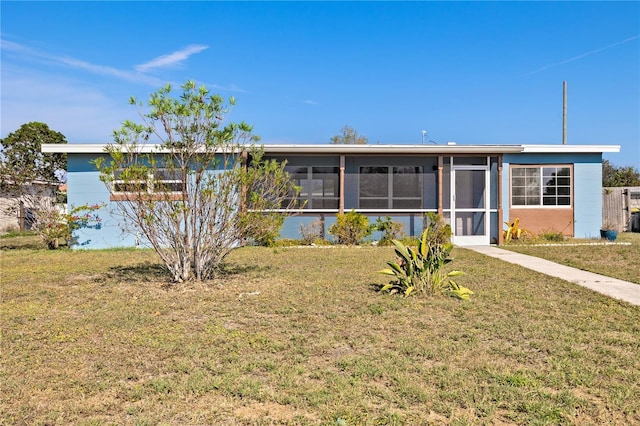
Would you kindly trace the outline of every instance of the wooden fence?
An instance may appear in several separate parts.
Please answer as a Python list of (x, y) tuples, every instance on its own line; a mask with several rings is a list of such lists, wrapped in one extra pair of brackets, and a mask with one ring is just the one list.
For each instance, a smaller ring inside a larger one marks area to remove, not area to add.
[(636, 219), (632, 212), (640, 210), (640, 187), (608, 187), (603, 189), (602, 218), (604, 224), (610, 224), (620, 232), (636, 230), (633, 226), (632, 219)]

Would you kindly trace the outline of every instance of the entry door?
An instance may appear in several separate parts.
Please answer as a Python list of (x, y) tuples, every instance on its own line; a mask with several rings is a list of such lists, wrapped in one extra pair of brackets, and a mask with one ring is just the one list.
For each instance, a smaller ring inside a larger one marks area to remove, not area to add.
[(459, 246), (471, 245), (490, 245), (489, 228), (490, 207), (489, 198), (489, 168), (482, 166), (454, 166), (452, 170), (453, 180), (451, 224), (453, 236), (452, 241)]

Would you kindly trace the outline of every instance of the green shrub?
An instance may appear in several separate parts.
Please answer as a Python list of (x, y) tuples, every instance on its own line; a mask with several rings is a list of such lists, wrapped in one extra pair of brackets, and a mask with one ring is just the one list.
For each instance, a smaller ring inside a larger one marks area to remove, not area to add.
[(372, 228), (369, 224), (368, 218), (364, 215), (351, 210), (350, 212), (337, 215), (336, 222), (329, 227), (328, 232), (335, 237), (339, 244), (356, 245), (361, 243), (367, 237), (371, 234)]
[(422, 234), (416, 249), (407, 246), (396, 240), (392, 240), (398, 260), (387, 262), (388, 267), (378, 272), (395, 278), (391, 282), (381, 287), (380, 291), (387, 291), (391, 293), (401, 293), (407, 296), (414, 294), (429, 296), (437, 294), (443, 294), (467, 300), (473, 292), (468, 288), (458, 285), (452, 278), (462, 275), (461, 271), (444, 272), (443, 267), (451, 261), (450, 254), (453, 248), (452, 242), (445, 240), (447, 229), (450, 238), (450, 229), (438, 215), (430, 218), (429, 224)]
[(285, 217), (284, 215), (264, 215), (258, 212), (250, 212), (243, 217), (242, 220), (250, 222), (254, 225), (245, 227), (250, 230), (245, 237), (249, 243), (257, 246), (274, 247), (279, 236)]
[(433, 212), (427, 212), (424, 217), (424, 228), (427, 233), (427, 241), (429, 245), (444, 245), (450, 242), (452, 233), (450, 225), (445, 222), (441, 215)]
[(81, 245), (84, 243), (79, 242), (74, 232), (81, 229), (101, 229), (101, 218), (94, 212), (102, 208), (103, 204), (72, 206), (68, 213), (61, 207), (52, 203), (44, 202), (38, 209), (36, 213), (36, 219), (33, 225), (33, 229), (42, 239), (49, 249), (58, 249), (61, 241), (66, 242), (67, 246)]
[(403, 224), (398, 222), (392, 221), (391, 217), (387, 216), (383, 219), (378, 217), (373, 229), (376, 231), (382, 232), (382, 236), (377, 245), (385, 246), (390, 245), (392, 240), (399, 240), (405, 236), (404, 228)]

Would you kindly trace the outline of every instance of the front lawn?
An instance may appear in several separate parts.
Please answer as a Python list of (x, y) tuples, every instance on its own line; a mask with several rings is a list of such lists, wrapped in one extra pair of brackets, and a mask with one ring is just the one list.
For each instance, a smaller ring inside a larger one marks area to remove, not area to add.
[(342, 418), (347, 425), (490, 424), (639, 424), (640, 416), (640, 309), (574, 285), (462, 249), (456, 249), (453, 266), (468, 273), (458, 281), (476, 292), (470, 303), (442, 297), (426, 300), (379, 294), (373, 288), (386, 278), (376, 273), (393, 254), (390, 248), (246, 248), (233, 252), (223, 275), (214, 281), (167, 287), (155, 254), (143, 250), (51, 251), (24, 248), (1, 251), (2, 273), (1, 290), (2, 358), (0, 374), (0, 424), (148, 424), (201, 425), (334, 424)]
[(546, 259), (557, 263), (600, 274), (640, 284), (640, 233), (621, 233), (615, 243), (629, 243), (627, 244), (605, 244), (603, 240), (584, 240), (566, 241), (558, 245), (538, 244), (508, 244), (500, 247), (513, 251)]

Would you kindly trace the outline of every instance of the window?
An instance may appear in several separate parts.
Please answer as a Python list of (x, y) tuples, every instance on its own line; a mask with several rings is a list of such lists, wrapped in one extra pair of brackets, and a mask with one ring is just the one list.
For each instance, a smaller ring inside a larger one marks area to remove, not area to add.
[(571, 206), (571, 168), (559, 166), (537, 166), (535, 167), (513, 167), (511, 170), (511, 202), (512, 206)]
[[(339, 209), (339, 167), (285, 166), (285, 171), (289, 173), (296, 186), (300, 187), (300, 192), (298, 196), (299, 205), (306, 209)], [(282, 205), (289, 205), (291, 199), (285, 199)]]
[(382, 166), (368, 166), (359, 168), (359, 207), (365, 209), (421, 209), (423, 188), (422, 171), (422, 166), (398, 166), (394, 167)]
[(160, 169), (152, 170), (145, 168), (137, 169), (133, 167), (125, 170), (119, 170), (114, 173), (114, 193), (178, 193), (182, 192), (183, 188), (181, 176), (179, 170)]
[(152, 176), (152, 185), (153, 183), (152, 192), (182, 193), (183, 189), (183, 184), (181, 176), (181, 171), (178, 170), (159, 169), (155, 171), (155, 176)]

